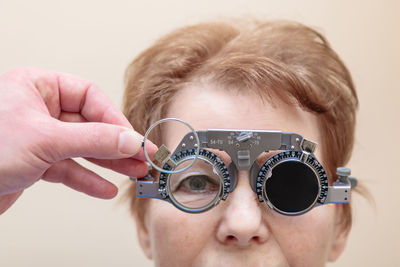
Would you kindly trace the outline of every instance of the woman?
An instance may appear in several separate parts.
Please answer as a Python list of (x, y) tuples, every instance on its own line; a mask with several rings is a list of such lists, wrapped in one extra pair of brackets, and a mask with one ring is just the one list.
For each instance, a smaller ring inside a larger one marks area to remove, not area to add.
[[(135, 129), (142, 134), (155, 122), (166, 117), (175, 117), (187, 122), (195, 129), (263, 129), (297, 133), (320, 144), (315, 154), (324, 167), (330, 185), (337, 179), (336, 168), (345, 165), (349, 160), (354, 142), (355, 114), (358, 103), (357, 95), (348, 70), (323, 36), (314, 30), (299, 23), (277, 21), (273, 22), (233, 23), (204, 23), (180, 29), (162, 38), (136, 58), (127, 68), (124, 113)], [(351, 225), (351, 209), (349, 204), (323, 205), (298, 216), (285, 216), (267, 208), (264, 203), (260, 203), (249, 184), (249, 171), (239, 171), (236, 188), (227, 199), (209, 211), (197, 214), (184, 213), (165, 201), (135, 198), (136, 184), (132, 184), (128, 193), (131, 200), (131, 207), (136, 223), (140, 245), (148, 258), (154, 259), (156, 266), (322, 266), (328, 261), (335, 261), (343, 251)], [(150, 140), (159, 146), (163, 143), (175, 145), (179, 142), (171, 131), (165, 131), (161, 137)], [(220, 152), (221, 159), (227, 156)], [(264, 159), (258, 158), (261, 165)]]

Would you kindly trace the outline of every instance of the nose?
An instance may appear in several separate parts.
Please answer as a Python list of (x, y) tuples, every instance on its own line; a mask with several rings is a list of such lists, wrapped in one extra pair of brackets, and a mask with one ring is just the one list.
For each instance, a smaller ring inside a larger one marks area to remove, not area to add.
[(217, 228), (217, 239), (222, 243), (226, 245), (232, 245), (241, 247), (245, 247), (254, 244), (260, 244), (266, 242), (269, 236), (269, 232), (268, 227), (263, 217), (264, 211), (259, 202), (256, 195), (252, 190), (249, 183), (249, 171), (239, 171), (238, 176), (238, 183), (234, 191), (229, 196), (224, 205), (223, 214)]

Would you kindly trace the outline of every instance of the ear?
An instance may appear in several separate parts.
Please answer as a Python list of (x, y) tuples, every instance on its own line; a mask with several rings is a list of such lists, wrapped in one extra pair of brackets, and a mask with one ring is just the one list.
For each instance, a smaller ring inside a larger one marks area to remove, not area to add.
[(148, 259), (152, 259), (151, 244), (149, 232), (147, 227), (148, 223), (147, 224), (148, 220), (145, 218), (147, 217), (145, 212), (144, 211), (143, 206), (141, 211), (137, 211), (137, 209), (134, 213), (134, 218), (136, 223), (137, 233), (138, 240), (141, 247)]
[(337, 260), (344, 250), (345, 247), (347, 242), (348, 236), (350, 231), (349, 227), (344, 227), (340, 222), (341, 217), (342, 219), (343, 213), (344, 212), (337, 212), (336, 217), (334, 233), (332, 238), (333, 238), (331, 249), (328, 256), (328, 261), (329, 261), (333, 262)]

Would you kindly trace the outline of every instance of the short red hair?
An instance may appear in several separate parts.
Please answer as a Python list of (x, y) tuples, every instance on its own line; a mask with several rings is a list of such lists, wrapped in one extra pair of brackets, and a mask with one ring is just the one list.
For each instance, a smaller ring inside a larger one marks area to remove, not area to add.
[[(299, 23), (283, 21), (240, 23), (236, 22), (227, 23), (207, 23), (181, 28), (163, 37), (133, 60), (126, 70), (125, 82), (124, 113), (137, 131), (143, 135), (151, 124), (165, 116), (169, 104), (173, 99), (174, 94), (188, 82), (194, 82), (198, 79), (207, 79), (222, 86), (236, 90), (257, 92), (263, 99), (278, 98), (288, 103), (298, 105), (303, 109), (317, 115), (322, 138), (321, 150), (325, 163), (325, 167), (331, 182), (336, 179), (336, 168), (347, 164), (353, 148), (358, 99), (350, 73), (342, 61), (329, 44), (325, 37), (315, 30)], [(129, 192), (132, 212), (142, 221), (144, 199), (135, 199), (135, 183), (131, 184)], [(352, 219), (350, 204), (341, 204), (339, 210), (343, 225), (346, 230), (350, 229)], [(151, 140), (157, 144), (161, 140)]]

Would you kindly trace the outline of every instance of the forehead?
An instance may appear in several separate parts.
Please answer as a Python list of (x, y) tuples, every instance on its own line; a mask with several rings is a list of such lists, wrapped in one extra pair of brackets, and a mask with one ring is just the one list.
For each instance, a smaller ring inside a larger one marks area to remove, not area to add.
[[(278, 99), (273, 98), (269, 101), (262, 100), (261, 97), (252, 92), (240, 92), (217, 87), (218, 86), (207, 84), (195, 84), (182, 89), (175, 96), (168, 108), (166, 116), (178, 118), (188, 123), (196, 130), (203, 130), (215, 128), (224, 129), (275, 130), (290, 132), (295, 132), (320, 144), (320, 135), (316, 116), (303, 110), (295, 105), (289, 105)], [(167, 124), (163, 132), (163, 141), (170, 147), (175, 147), (180, 141), (184, 133), (178, 133), (178, 131), (187, 131), (187, 128), (169, 128)]]

